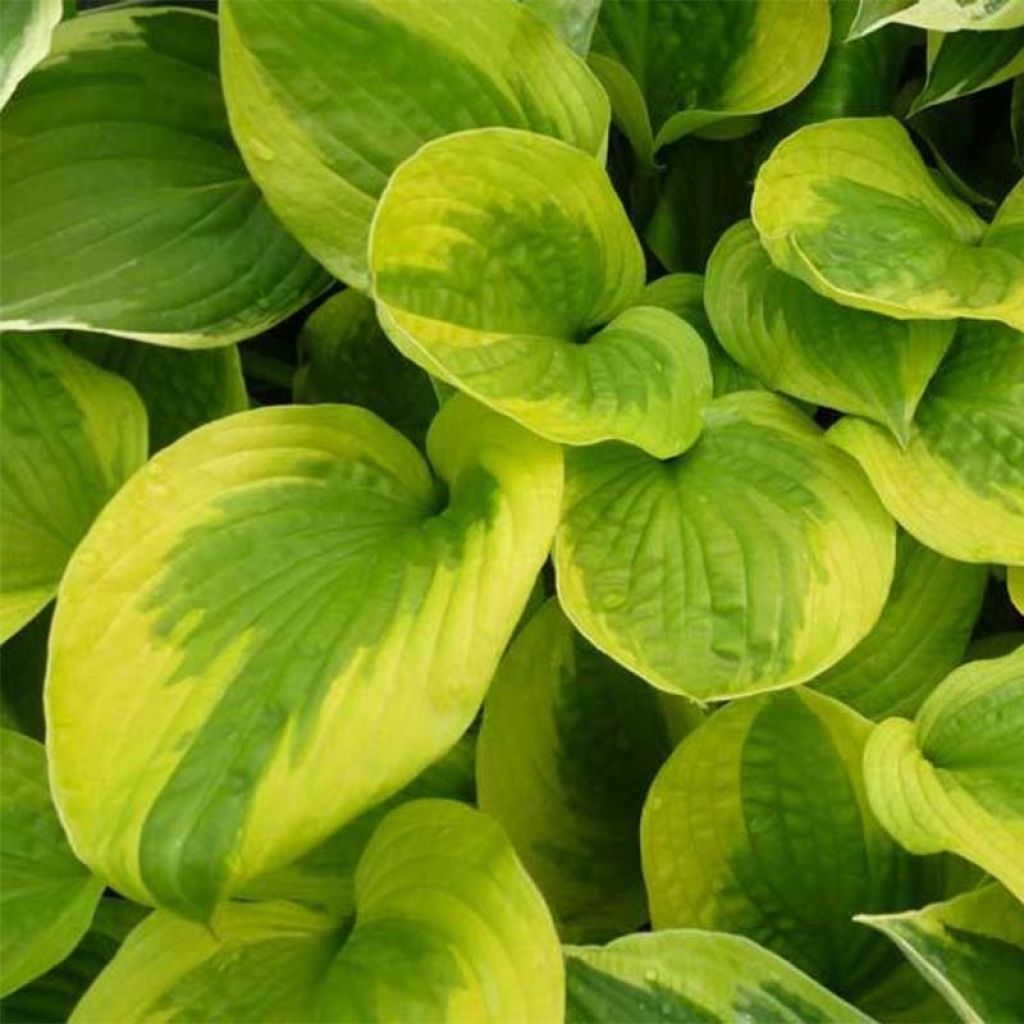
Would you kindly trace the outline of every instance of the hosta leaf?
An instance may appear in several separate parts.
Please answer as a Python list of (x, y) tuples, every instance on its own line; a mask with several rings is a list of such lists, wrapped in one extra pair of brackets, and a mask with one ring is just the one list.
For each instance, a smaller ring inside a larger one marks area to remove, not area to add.
[(994, 86), (1024, 72), (1024, 22), (1021, 27), (994, 34), (985, 34), (974, 32), (957, 32), (929, 37), (929, 63), (927, 79), (912, 108), (913, 112)]
[(106, 898), (100, 900), (88, 931), (68, 957), (32, 982), (0, 1001), (0, 1019), (15, 1024), (52, 1024), (67, 1021), (74, 1008), (99, 973), (112, 958), (129, 932), (147, 914), (147, 909), (124, 900)]
[(311, 403), (332, 402), (350, 403), (368, 408), (420, 445), (439, 405), (428, 375), (397, 352), (379, 326), (372, 301), (358, 291), (348, 289), (328, 299), (306, 320), (299, 337), (299, 344), (308, 362), (301, 368), (295, 382), (295, 396), (298, 401)]
[(1019, 612), (1024, 616), (1024, 566), (1010, 566), (1007, 570), (1007, 576), (1008, 592), (1012, 602)]
[(851, 920), (853, 914), (914, 906), (924, 881), (920, 865), (893, 842), (873, 817), (866, 801), (860, 763), (871, 724), (843, 705), (811, 691), (801, 690), (744, 700), (716, 712), (681, 743), (654, 781), (645, 806), (641, 831), (644, 870), (654, 928), (695, 927), (742, 934), (766, 946), (844, 997), (862, 995), (899, 962), (889, 945)]
[(609, 116), (607, 98), (582, 61), (559, 40), (553, 30), (513, 0), (491, 0), (475, 5), (422, 3), (417, 0), (311, 0), (282, 8), (278, 0), (227, 0), (221, 6), (224, 85), (233, 128), (248, 165), (274, 210), (310, 251), (341, 280), (360, 288), (367, 287), (366, 246), (376, 202), (394, 169), (425, 142), (457, 131), (492, 126), (520, 128), (560, 138), (595, 155), (604, 152)]
[(1001, 658), (971, 662), (954, 671), (925, 701), (913, 722), (900, 718), (888, 719), (874, 730), (865, 753), (865, 777), (871, 806), (881, 822), (903, 846), (915, 853), (953, 852), (979, 865), (1024, 901), (1024, 745), (1019, 741), (1024, 723), (1024, 646)]
[(713, 331), (704, 306), (704, 278), (696, 274), (677, 273), (667, 275), (648, 284), (641, 295), (640, 303), (665, 308), (687, 322), (698, 331), (707, 348), (713, 382), (713, 393), (715, 397), (735, 391), (746, 390), (760, 390), (765, 387), (754, 375), (742, 367), (722, 348)]
[(361, 858), (355, 881), (356, 920), (340, 926), (330, 918), (288, 903), (226, 904), (216, 911), (209, 929), (159, 910), (137, 928), (73, 1014), (73, 1024), (128, 1024), (156, 1019), (259, 1021), (508, 1021), (558, 1021), (562, 1013), (563, 972), (557, 940), (548, 911), (499, 827), (477, 811), (445, 800), (411, 802), (392, 812), (379, 826)]
[(103, 887), (72, 854), (50, 799), (47, 783), (46, 753), (41, 743), (3, 728), (0, 732), (0, 766), (4, 783), (0, 797), (0, 914), (4, 923), (0, 935), (0, 996), (4, 996), (37, 977), (68, 955), (88, 928)]
[(108, 335), (71, 332), (65, 339), (70, 348), (129, 381), (137, 390), (145, 405), (148, 414), (150, 451), (155, 452), (196, 428), (212, 420), (247, 409), (249, 405), (237, 347), (230, 345), (209, 349), (190, 351), (126, 341)]
[(256, 334), (305, 304), (328, 285), (329, 278), (282, 229), (248, 176), (231, 136), (217, 75), (217, 21), (207, 14), (176, 9), (127, 8), (74, 19), (57, 29), (51, 56), (22, 84), (0, 121), (0, 178), (5, 198), (0, 216), (4, 243), (0, 273), (0, 318), (5, 326), (23, 329), (58, 327), (92, 329), (178, 347), (211, 347)]
[(644, 261), (640, 245), (602, 167), (585, 152), (544, 136), (497, 128), (464, 133), (428, 144), (395, 172), (381, 201), (372, 230), (369, 260), (381, 324), (397, 347), (420, 366), (549, 439), (572, 444), (621, 439), (665, 458), (689, 447), (701, 429), (701, 412), (712, 391), (706, 349), (694, 329), (662, 309), (634, 305), (643, 286)]
[(915, 541), (910, 535), (902, 532), (898, 535), (896, 569), (887, 603), (875, 628), (842, 660), (813, 681), (814, 688), (853, 707), (862, 714), (877, 721), (893, 715), (912, 716), (935, 686), (961, 663), (981, 607), (988, 573), (986, 566), (950, 560)]
[(42, 741), (45, 734), (42, 693), (46, 667), (47, 644), (52, 616), (52, 605), (47, 607), (0, 646), (0, 725)]
[(989, 885), (941, 903), (900, 914), (858, 916), (858, 920), (879, 930), (893, 941), (921, 973), (947, 1000), (966, 1024), (1016, 1020), (1024, 1002), (1024, 907), (1000, 885)]
[(647, 918), (637, 833), (644, 796), (653, 777), (672, 748), (658, 693), (590, 646), (573, 629), (553, 598), (538, 611), (513, 641), (487, 694), (478, 750), (477, 781), (480, 808), (502, 822), (523, 861), (547, 899), (563, 935), (579, 942), (606, 938), (643, 925)]
[(861, 0), (857, 16), (850, 30), (852, 37), (863, 35), (891, 22), (895, 22), (943, 32), (954, 32), (964, 29), (977, 31), (1005, 29), (1024, 25), (1024, 2), (1020, 0)]
[(238, 894), (242, 898), (262, 901), (284, 900), (309, 906), (343, 920), (355, 913), (354, 879), (360, 857), (382, 819), (400, 804), (419, 798), (445, 798), (471, 804), (476, 801), (474, 771), (475, 737), (468, 733), (439, 760), (427, 767), (399, 792), (377, 804), (331, 835), (311, 851), (295, 861), (243, 885)]
[(701, 700), (725, 698), (802, 683), (836, 662), (872, 629), (881, 611), (893, 576), (895, 528), (854, 464), (833, 455), (816, 426), (786, 401), (763, 392), (742, 392), (717, 399), (707, 408), (705, 433), (688, 453), (666, 464), (620, 444), (573, 450), (567, 458), (566, 498), (555, 549), (559, 597), (570, 619), (594, 645), (659, 688)]
[(1005, 201), (992, 225), (987, 226), (967, 205), (945, 192), (928, 171), (904, 128), (891, 118), (848, 118), (804, 127), (779, 144), (757, 174), (752, 209), (753, 221), (775, 266), (803, 280), (819, 293), (842, 303), (903, 319), (949, 319), (957, 317), (999, 320), (1024, 328), (1024, 184), (1019, 185)]
[(566, 1024), (621, 1024), (625, 1021), (771, 1021), (780, 1024), (818, 1024), (824, 1020), (836, 1024), (869, 1024), (869, 1019), (786, 961), (742, 936), (689, 929), (674, 929), (654, 933), (627, 935), (604, 946), (570, 946), (566, 948)]
[(916, 405), (953, 338), (955, 326), (952, 322), (901, 321), (836, 304), (773, 266), (750, 221), (742, 221), (723, 234), (708, 263), (705, 291), (706, 310), (718, 338), (732, 357), (769, 386), (814, 403), (871, 418), (887, 427), (899, 440), (906, 440)]
[(62, 12), (61, 0), (5, 0), (3, 21), (0, 27), (0, 108), (5, 105), (18, 84), (49, 52), (52, 34), (60, 20)]
[(371, 805), (398, 790), (454, 743), (472, 720), (549, 548), (561, 498), (561, 451), (459, 395), (445, 404), (431, 428), (426, 447), (438, 480), (413, 445), (371, 413), (351, 406), (265, 408), (214, 422), (161, 452), (118, 493), (75, 554), (63, 581), (53, 625), (47, 695), (47, 724), (55, 796), (77, 852), (102, 878), (134, 899), (205, 919), (216, 902), (241, 884), (302, 855)]
[(828, 44), (830, 23), (827, 0), (797, 0), (783, 4), (762, 0), (749, 3), (709, 4), (695, 0), (660, 3), (653, 0), (604, 0), (592, 46), (592, 66), (599, 77), (629, 75), (645, 102), (628, 109), (616, 101), (619, 89), (611, 91), (613, 113), (642, 158), (651, 161), (653, 153), (641, 139), (653, 139), (653, 149), (726, 119), (762, 113), (788, 102), (810, 82), (821, 64)]
[(727, 141), (686, 138), (667, 148), (659, 158), (665, 167), (657, 180), (657, 191), (650, 216), (644, 227), (644, 240), (663, 266), (672, 271), (704, 272), (707, 260), (722, 232), (749, 212), (759, 139), (757, 135)]
[(3, 495), (0, 512), (0, 639), (8, 638), (32, 618), (52, 599), (69, 557), (99, 511), (127, 477), (146, 459), (146, 412), (132, 386), (67, 350), (55, 336), (6, 334), (0, 343), (0, 483)]
[(768, 140), (773, 144), (801, 126), (834, 118), (885, 114), (891, 110), (899, 88), (901, 71), (908, 48), (915, 38), (911, 30), (903, 26), (894, 25), (866, 38), (848, 39), (848, 33), (857, 10), (857, 0), (831, 0), (831, 35), (830, 44), (821, 67), (811, 83), (790, 104), (770, 116), (766, 127)]
[(1024, 564), (1024, 461), (1020, 458), (1024, 439), (1024, 335), (1000, 324), (963, 323), (950, 350), (930, 384), (918, 408), (907, 446), (902, 448), (886, 432), (862, 420), (844, 419), (829, 431), (828, 438), (858, 459), (888, 510), (916, 539), (949, 557), (966, 561)]

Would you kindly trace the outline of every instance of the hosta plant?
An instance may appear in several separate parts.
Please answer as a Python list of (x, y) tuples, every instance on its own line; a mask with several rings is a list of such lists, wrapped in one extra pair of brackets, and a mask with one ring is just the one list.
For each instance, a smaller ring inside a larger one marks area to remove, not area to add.
[(646, 1024), (653, 1022), (1024, 1024), (1024, 0), (138, 0), (4, 0), (0, 31), (0, 1021), (35, 1022)]

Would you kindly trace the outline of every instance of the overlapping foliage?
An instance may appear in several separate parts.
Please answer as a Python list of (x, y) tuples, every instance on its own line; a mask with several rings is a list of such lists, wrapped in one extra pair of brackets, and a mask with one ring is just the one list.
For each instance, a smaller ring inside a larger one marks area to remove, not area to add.
[(1024, 1022), (1024, 0), (229, 0), (180, 6), (5, 0), (0, 45), (0, 712), (0, 1018), (6, 1021), (485, 1021)]

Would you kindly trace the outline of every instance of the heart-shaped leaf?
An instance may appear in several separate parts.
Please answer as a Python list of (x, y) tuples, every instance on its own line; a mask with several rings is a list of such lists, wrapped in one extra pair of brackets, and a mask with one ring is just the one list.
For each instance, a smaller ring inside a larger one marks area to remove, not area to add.
[(226, 0), (221, 6), (224, 85), (234, 133), (258, 184), (281, 219), (324, 265), (349, 285), (367, 288), (366, 246), (376, 202), (393, 170), (427, 141), (464, 130), (492, 126), (520, 128), (559, 138), (594, 155), (605, 152), (609, 114), (607, 98), (584, 64), (540, 19), (512, 0), (492, 0), (480, 5), (422, 3), (418, 0), (307, 0), (282, 8), (278, 0)]
[(1024, 329), (1024, 182), (1010, 194), (989, 227), (968, 206), (945, 191), (927, 169), (903, 126), (891, 118), (848, 118), (804, 127), (779, 144), (757, 174), (752, 209), (753, 221), (774, 264), (823, 295), (840, 303), (902, 319), (950, 319), (958, 317), (999, 320)]
[(868, 417), (884, 425), (901, 441), (906, 440), (917, 403), (953, 338), (955, 326), (952, 322), (901, 321), (837, 304), (773, 266), (750, 221), (740, 222), (722, 235), (709, 261), (705, 286), (705, 305), (716, 335), (731, 356), (769, 386), (813, 403)]
[[(371, 805), (398, 790), (451, 746), (471, 722), (550, 546), (562, 490), (562, 452), (459, 395), (446, 403), (431, 428), (426, 447), (438, 480), (412, 444), (369, 412), (351, 406), (270, 407), (215, 421), (162, 451), (131, 479), (101, 515), (67, 567), (53, 624), (47, 695), (48, 736), (55, 796), (77, 852), (103, 879), (134, 899), (205, 920), (219, 900), (243, 883), (302, 855)], [(502, 573), (483, 571), (498, 560)]]
[(912, 716), (928, 695), (962, 660), (981, 607), (988, 575), (987, 566), (950, 560), (915, 541), (911, 536), (901, 531), (898, 536), (895, 575), (886, 605), (874, 629), (840, 662), (813, 680), (814, 688), (851, 706), (865, 716), (877, 721), (893, 715)]
[(846, 998), (861, 997), (900, 962), (893, 949), (850, 920), (854, 914), (915, 906), (926, 883), (922, 866), (892, 841), (870, 813), (860, 767), (871, 724), (842, 704), (808, 690), (797, 690), (736, 702), (713, 714), (681, 743), (654, 781), (645, 806), (641, 831), (644, 870), (654, 928), (692, 927), (740, 933), (764, 945)]
[(562, 1015), (563, 973), (560, 950), (550, 915), (499, 826), (475, 810), (449, 801), (425, 800), (404, 804), (382, 821), (361, 858), (355, 880), (356, 919), (339, 926), (332, 918), (289, 903), (227, 904), (217, 910), (209, 929), (159, 910), (137, 928), (74, 1012), (72, 1024), (133, 1024), (165, 1015), (172, 1019), (250, 1021), (368, 1021), (495, 1022), (558, 1021)]
[(701, 429), (701, 413), (712, 389), (706, 349), (695, 330), (663, 309), (639, 305), (645, 267), (641, 247), (601, 165), (588, 154), (553, 138), (495, 127), (459, 134), (428, 144), (396, 171), (382, 197), (372, 231), (369, 260), (381, 324), (395, 345), (418, 365), (548, 438), (573, 445), (612, 439), (627, 441), (664, 458), (689, 447)]
[(6, 104), (18, 84), (49, 52), (52, 34), (60, 20), (62, 12), (62, 0), (4, 0), (3, 34), (0, 43), (0, 109)]
[(1024, 1003), (1024, 907), (1001, 886), (993, 884), (922, 909), (896, 914), (858, 916), (857, 920), (878, 930), (890, 938), (937, 991), (942, 994), (964, 1022), (1013, 1021)]
[(92, 329), (178, 347), (213, 347), (256, 334), (308, 302), (328, 285), (330, 279), (280, 226), (249, 177), (230, 134), (217, 72), (217, 21), (205, 13), (175, 9), (126, 8), (74, 19), (58, 28), (50, 57), (29, 76), (3, 113), (0, 141), (0, 180), (5, 198), (0, 215), (4, 243), (0, 271), (0, 319), (5, 327), (28, 329), (55, 327)]
[[(782, 4), (764, 0), (741, 3), (708, 4), (702, 0), (676, 0), (670, 4), (649, 0), (604, 0), (592, 45), (591, 66), (609, 89), (614, 115), (642, 159), (652, 162), (654, 150), (687, 134), (729, 119), (762, 113), (788, 102), (811, 81), (821, 64), (828, 46), (830, 25), (828, 0), (796, 0)], [(641, 99), (626, 105), (620, 95), (627, 90)]]
[(641, 926), (648, 916), (641, 874), (638, 832), (641, 809), (649, 784), (671, 750), (670, 729), (661, 700), (678, 703), (677, 715), (697, 721), (697, 709), (678, 698), (664, 697), (593, 648), (574, 631), (555, 600), (548, 601), (522, 629), (504, 657), (486, 698), (477, 759), (477, 784), (480, 808), (502, 822), (528, 870), (546, 897), (565, 937), (575, 941), (598, 941)]
[(965, 561), (1024, 564), (1024, 462), (1020, 454), (1024, 445), (1024, 335), (1019, 331), (996, 324), (965, 321), (920, 402), (906, 447), (902, 447), (885, 431), (863, 420), (845, 418), (829, 430), (828, 439), (854, 456), (870, 478), (881, 500), (904, 528), (923, 543), (949, 557)]
[(786, 961), (742, 936), (686, 928), (623, 936), (604, 947), (572, 946), (566, 947), (566, 1024), (621, 1024), (625, 1021), (771, 1021), (788, 1024), (869, 1024), (869, 1019)]
[(128, 476), (146, 459), (147, 413), (131, 385), (68, 350), (54, 335), (6, 334), (0, 342), (0, 488), (0, 640), (8, 638), (35, 616), (53, 597), (69, 557), (102, 507)]
[(663, 463), (627, 446), (610, 444), (571, 451), (567, 457), (566, 499), (555, 548), (559, 598), (573, 624), (597, 647), (657, 687), (701, 700), (721, 699), (803, 683), (838, 661), (875, 626), (891, 583), (895, 554), (895, 527), (855, 465), (846, 458), (834, 458), (817, 427), (784, 399), (762, 392), (741, 392), (713, 400), (706, 411), (706, 428), (695, 446), (679, 458)]
[(914, 721), (891, 717), (876, 728), (865, 751), (864, 768), (868, 794), (875, 814), (894, 837), (913, 853), (953, 852), (981, 866), (1024, 901), (1024, 745), (1019, 741), (1024, 722), (1024, 646), (1003, 657), (969, 663), (951, 673), (921, 706)]
[(47, 781), (46, 751), (39, 742), (5, 729), (0, 730), (0, 766), (4, 783), (0, 800), (0, 913), (4, 922), (0, 934), (0, 997), (14, 991), (66, 958), (87, 930), (104, 886), (73, 856), (51, 802)]

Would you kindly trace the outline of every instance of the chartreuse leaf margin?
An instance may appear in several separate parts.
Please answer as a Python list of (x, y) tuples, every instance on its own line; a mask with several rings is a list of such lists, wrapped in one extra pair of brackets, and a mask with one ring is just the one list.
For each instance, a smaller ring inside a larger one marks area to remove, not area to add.
[(693, 449), (664, 463), (626, 445), (610, 444), (571, 450), (567, 456), (566, 497), (554, 551), (559, 599), (569, 618), (592, 644), (658, 688), (702, 701), (726, 699), (803, 683), (835, 663), (870, 631), (881, 613), (892, 580), (895, 558), (895, 527), (854, 462), (825, 442), (821, 430), (792, 405), (774, 394), (747, 391), (716, 398), (705, 411), (705, 429)]
[(1015, 1020), (1024, 1002), (1024, 906), (999, 884), (989, 884), (946, 901), (899, 914), (859, 915), (857, 920), (883, 933), (895, 943), (928, 982), (948, 1001), (961, 1019), (969, 1024)]
[(139, 396), (128, 383), (68, 350), (56, 335), (8, 333), (0, 337), (0, 513), (0, 640), (6, 640), (36, 615), (53, 598), (70, 555), (108, 499), (147, 458), (147, 415)]
[(848, 416), (828, 431), (828, 439), (858, 460), (888, 511), (918, 540), (948, 557), (964, 561), (1024, 565), (1024, 462), (1020, 455), (1024, 441), (1024, 333), (1001, 324), (965, 321), (919, 404), (905, 447), (874, 424)]
[(340, 279), (365, 291), (369, 282), (365, 250), (376, 203), (392, 172), (427, 141), (469, 129), (504, 126), (546, 134), (599, 157), (604, 155), (609, 119), (608, 102), (597, 80), (548, 25), (514, 0), (495, 0), (479, 5), (422, 3), (417, 0), (312, 0), (283, 7), (275, 0), (227, 0), (220, 6), (224, 86), (232, 127), (250, 170), (275, 212), (309, 251)]
[(729, 1021), (734, 1020), (767, 1020), (796, 1024), (827, 1021), (837, 1024), (868, 1024), (869, 1018), (781, 958), (740, 935), (694, 929), (669, 929), (658, 932), (623, 936), (605, 946), (566, 946), (566, 1024), (617, 1024), (629, 1020)]
[(218, 76), (218, 22), (205, 12), (139, 7), (90, 13), (60, 26), (50, 56), (24, 81), (4, 111), (0, 141), (0, 181), (5, 199), (0, 215), (4, 244), (0, 264), (0, 327), (29, 330), (57, 327), (99, 331), (182, 348), (212, 347), (257, 334), (307, 303), (330, 284), (326, 274), (281, 227), (248, 174), (230, 133)]
[(815, 291), (842, 304), (902, 319), (952, 319), (960, 317), (1000, 321), (1024, 330), (1024, 182), (1016, 185), (989, 226), (965, 203), (948, 193), (929, 172), (904, 128), (893, 118), (846, 118), (803, 127), (780, 143), (757, 173), (751, 215), (770, 258), (779, 269), (804, 281)]
[(401, 352), (424, 369), (551, 440), (582, 445), (610, 439), (630, 442), (661, 458), (678, 454), (691, 444), (701, 430), (701, 412), (711, 396), (712, 382), (706, 347), (693, 327), (663, 309), (640, 304), (645, 265), (640, 244), (603, 168), (589, 154), (552, 138), (510, 129), (495, 128), (457, 134), (427, 144), (395, 172), (383, 193), (371, 231), (369, 258), (373, 292), (382, 327)]
[(738, 701), (714, 713), (679, 745), (652, 785), (644, 809), (640, 839), (653, 928), (700, 928), (742, 934), (772, 950), (846, 998), (863, 998), (900, 963), (889, 945), (851, 920), (854, 914), (916, 905), (927, 882), (918, 864), (891, 839), (870, 811), (860, 767), (871, 724), (846, 706), (805, 688)]
[(949, 851), (976, 863), (1024, 902), (1024, 745), (1020, 741), (1024, 708), (1024, 646), (1002, 657), (971, 662), (955, 670), (938, 686), (920, 708), (914, 720), (890, 718), (875, 729), (865, 751), (864, 768), (867, 791), (874, 812), (884, 827), (911, 852), (922, 854)]
[(515, 1022), (560, 1020), (562, 1012), (563, 968), (557, 938), (547, 909), (499, 826), (475, 810), (453, 802), (428, 800), (405, 803), (385, 818), (366, 847), (355, 875), (355, 918), (343, 924), (292, 903), (225, 904), (216, 911), (209, 929), (161, 910), (154, 913), (136, 929), (71, 1016), (73, 1024), (150, 1021), (154, 1019), (331, 1021), (402, 1020)]
[(88, 928), (103, 887), (72, 854), (51, 803), (47, 783), (46, 751), (39, 742), (9, 730), (0, 728), (0, 763), (3, 785), (0, 795), (0, 914), (4, 922), (0, 935), (0, 997), (9, 994), (64, 960)]
[[(216, 903), (245, 882), (306, 852), (369, 806), (393, 793), (454, 744), (472, 720), (549, 549), (563, 489), (561, 451), (459, 395), (443, 406), (426, 440), (431, 467), (407, 440), (372, 414), (350, 406), (265, 408), (222, 419), (188, 435), (153, 458), (110, 502), (72, 559), (58, 594), (45, 696), (54, 795), (75, 851), (104, 881), (132, 899), (206, 921)], [(498, 561), (503, 573), (484, 571)]]
[(650, 164), (657, 149), (690, 133), (717, 126), (729, 133), (731, 120), (759, 114), (786, 103), (806, 87), (820, 67), (829, 43), (830, 23), (828, 0), (797, 0), (782, 4), (766, 0), (712, 5), (696, 0), (661, 3), (654, 0), (603, 0), (589, 62), (610, 95), (614, 115), (641, 158)]
[(522, 860), (544, 894), (567, 941), (599, 941), (640, 927), (648, 917), (641, 871), (638, 831), (644, 796), (657, 771), (672, 749), (669, 724), (662, 700), (675, 702), (682, 717), (693, 704), (662, 695), (590, 646), (571, 626), (555, 599), (550, 599), (534, 614), (511, 643), (487, 694), (477, 753), (478, 806), (504, 825)]

